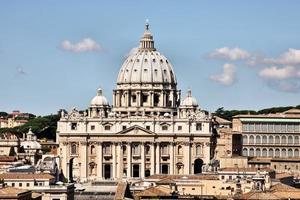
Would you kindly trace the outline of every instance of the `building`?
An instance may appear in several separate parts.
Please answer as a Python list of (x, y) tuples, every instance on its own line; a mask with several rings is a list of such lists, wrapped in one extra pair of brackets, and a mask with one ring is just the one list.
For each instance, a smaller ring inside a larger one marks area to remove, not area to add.
[(37, 139), (36, 135), (32, 132), (31, 128), (30, 128), (27, 134), (25, 139), (21, 141), (20, 147), (25, 151), (23, 152), (19, 152), (17, 156), (22, 157), (27, 160), (33, 165), (37, 164), (37, 162), (42, 156), (41, 145), (37, 140)]
[(5, 185), (12, 187), (29, 190), (35, 193), (43, 194), (42, 195), (42, 200), (52, 200), (56, 199), (65, 200), (73, 200), (74, 198), (74, 185), (72, 184), (64, 184), (60, 182), (56, 182), (55, 177), (49, 174), (41, 173), (40, 174), (36, 173), (7, 173), (3, 174), (0, 174), (0, 179), (3, 180)]
[(211, 158), (211, 138), (212, 134), (211, 115), (199, 108), (197, 101), (189, 90), (181, 102), (181, 91), (177, 89), (177, 83), (174, 70), (169, 60), (155, 49), (153, 37), (149, 29), (148, 22), (140, 42), (140, 46), (136, 52), (128, 56), (121, 67), (117, 80), (116, 88), (113, 92), (113, 102), (112, 107), (103, 94), (102, 90), (98, 89), (97, 94), (92, 100), (88, 109), (81, 114), (75, 107), (68, 114), (63, 111), (57, 129), (57, 141), (59, 145), (58, 154), (61, 159), (62, 171), (69, 180), (83, 181), (101, 179), (143, 178), (155, 174), (197, 174), (207, 169)]
[(242, 153), (244, 156), (255, 157), (263, 157), (290, 158), (299, 158), (300, 142), (299, 144), (300, 130), (300, 109), (292, 109), (282, 113), (271, 114), (253, 115), (238, 115), (233, 117), (233, 131), (242, 135)]
[(16, 134), (10, 133), (4, 133), (0, 135), (0, 156), (15, 156), (18, 151), (18, 149), (20, 145), (20, 139)]
[(28, 190), (21, 189), (7, 186), (2, 185), (0, 188), (0, 199), (3, 200), (31, 200), (32, 198), (32, 192)]
[(32, 114), (26, 113), (21, 113), (20, 111), (16, 110), (15, 110), (6, 117), (1, 117), (0, 120), (0, 128), (12, 128), (14, 127), (23, 125), (27, 123), (28, 121), (28, 120)]

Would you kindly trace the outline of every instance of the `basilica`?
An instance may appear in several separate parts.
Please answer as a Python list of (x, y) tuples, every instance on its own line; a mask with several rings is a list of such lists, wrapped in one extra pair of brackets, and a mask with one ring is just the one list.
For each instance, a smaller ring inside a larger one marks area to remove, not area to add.
[(153, 36), (148, 28), (150, 24), (146, 23), (144, 32), (141, 38), (138, 50), (127, 57), (120, 69), (113, 95), (113, 103), (109, 103), (101, 88), (98, 89), (87, 110), (80, 112), (74, 107), (69, 113), (62, 111), (57, 130), (57, 140), (59, 144), (58, 154), (61, 159), (61, 166), (62, 172), (69, 181), (82, 182), (96, 180), (142, 179), (153, 174), (189, 175), (201, 173), (206, 170), (211, 158), (212, 116), (207, 112), (200, 109), (197, 101), (189, 89), (182, 99), (181, 92), (178, 88), (175, 73), (170, 61), (155, 48)]

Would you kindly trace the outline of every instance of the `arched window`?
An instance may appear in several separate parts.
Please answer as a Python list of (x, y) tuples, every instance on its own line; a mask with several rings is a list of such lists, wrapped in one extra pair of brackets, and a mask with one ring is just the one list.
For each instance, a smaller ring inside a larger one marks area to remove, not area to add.
[(294, 144), (299, 144), (299, 136), (295, 136), (294, 139)]
[(110, 143), (104, 143), (103, 146), (103, 154), (106, 155), (110, 155), (111, 153), (111, 147)]
[(90, 148), (90, 154), (93, 155), (96, 153), (95, 148), (95, 146), (93, 144)]
[(281, 140), (281, 144), (286, 144), (287, 140), (286, 142), (286, 136), (282, 136)]
[(258, 134), (256, 137), (256, 144), (261, 144), (261, 138)]
[(196, 147), (196, 155), (200, 155), (201, 153), (201, 145), (199, 143)]
[(271, 136), (269, 136), (269, 144), (273, 144), (274, 142), (274, 138), (271, 134)]
[(269, 157), (273, 157), (274, 156), (274, 152), (273, 149), (269, 149)]
[(293, 144), (293, 137), (292, 136), (288, 136), (288, 144)]
[(77, 154), (77, 147), (76, 143), (72, 143), (71, 146), (71, 154)]
[(265, 157), (267, 157), (267, 149), (265, 148), (263, 148), (262, 152), (262, 156)]
[(286, 157), (287, 155), (286, 149), (282, 149), (281, 152), (281, 157)]
[(150, 153), (150, 145), (146, 144), (148, 145), (145, 145), (145, 153), (146, 155), (150, 155), (151, 151)]
[(280, 157), (280, 149), (276, 148), (278, 149), (275, 149), (275, 157)]
[(248, 149), (247, 148), (243, 148), (243, 156), (248, 156)]
[(252, 148), (250, 148), (249, 155), (251, 157), (255, 156), (254, 155), (254, 149)]
[(261, 151), (258, 147), (256, 150), (256, 156), (260, 157), (261, 155)]
[(294, 152), (294, 157), (299, 157), (299, 149), (295, 149)]
[(280, 137), (279, 136), (275, 136), (275, 144), (280, 144)]
[(293, 150), (292, 149), (288, 149), (288, 157), (293, 157)]
[(180, 146), (179, 144), (177, 154), (180, 155), (184, 154), (183, 153), (181, 144)]
[(161, 154), (164, 155), (168, 155), (169, 153), (168, 148), (168, 144), (161, 144)]
[(249, 136), (245, 135), (243, 137), (243, 144), (248, 144), (248, 137)]
[(127, 153), (127, 149), (126, 145), (122, 145), (123, 155), (126, 155)]
[(267, 144), (267, 136), (265, 135), (263, 136), (262, 137), (262, 142), (263, 144)]
[(249, 139), (249, 143), (252, 144), (254, 144), (254, 136), (252, 135), (250, 135)]

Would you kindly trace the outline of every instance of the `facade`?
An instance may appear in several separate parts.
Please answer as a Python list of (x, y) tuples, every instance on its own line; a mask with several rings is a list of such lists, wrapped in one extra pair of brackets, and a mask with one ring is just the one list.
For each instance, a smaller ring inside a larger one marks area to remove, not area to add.
[(11, 113), (6, 117), (4, 117), (0, 118), (0, 128), (12, 128), (14, 127), (23, 125), (28, 122), (30, 115), (29, 113), (21, 113), (20, 111), (16, 110)]
[(290, 158), (299, 158), (300, 142), (299, 138), (300, 136), (300, 109), (292, 109), (282, 113), (262, 115), (240, 115), (234, 116), (233, 121), (233, 132), (242, 135), (242, 152), (243, 156), (256, 157), (263, 157)]
[(169, 60), (155, 49), (153, 37), (149, 29), (149, 24), (146, 24), (145, 31), (140, 41), (140, 48), (128, 57), (122, 65), (117, 79), (116, 88), (113, 92), (113, 102), (112, 107), (103, 94), (102, 90), (98, 89), (97, 94), (92, 100), (87, 111), (81, 113), (74, 107), (69, 114), (62, 112), (60, 121), (58, 122), (57, 137), (59, 145), (58, 154), (61, 159), (61, 167), (64, 174), (69, 180), (82, 181), (101, 179), (143, 178), (155, 174), (195, 174), (207, 169), (211, 156), (211, 115), (199, 109), (197, 101), (189, 90), (185, 98), (181, 102), (181, 92), (177, 88), (177, 83), (174, 70)]

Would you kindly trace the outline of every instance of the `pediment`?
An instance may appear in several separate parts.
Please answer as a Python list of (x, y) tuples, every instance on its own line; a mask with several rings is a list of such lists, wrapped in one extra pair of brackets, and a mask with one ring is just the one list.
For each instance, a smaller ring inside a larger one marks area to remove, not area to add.
[(155, 133), (149, 130), (144, 128), (137, 125), (133, 125), (135, 126), (132, 126), (121, 131), (116, 134), (119, 135), (128, 135), (128, 136), (132, 135), (136, 136), (139, 135), (141, 136), (146, 135), (150, 136), (148, 135), (156, 135)]

